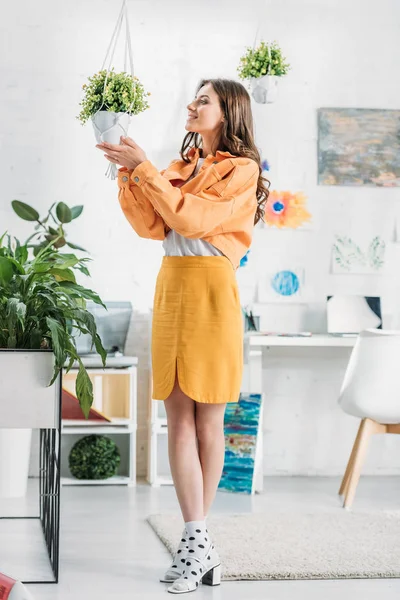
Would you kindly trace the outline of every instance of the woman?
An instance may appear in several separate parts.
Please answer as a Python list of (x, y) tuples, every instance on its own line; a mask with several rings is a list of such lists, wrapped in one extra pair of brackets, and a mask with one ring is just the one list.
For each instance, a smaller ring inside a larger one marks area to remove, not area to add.
[(166, 170), (159, 172), (147, 158), (145, 153), (131, 138), (121, 138), (121, 145), (101, 144), (96, 147), (106, 151), (105, 157), (112, 163), (122, 165), (118, 172), (119, 202), (126, 217), (139, 236), (163, 241), (165, 253), (155, 288), (152, 334), (153, 398), (165, 401), (168, 429), (168, 450), (172, 476), (185, 525), (174, 559), (161, 581), (174, 583), (167, 589), (174, 594), (194, 591), (200, 583), (217, 586), (220, 582), (220, 559), (207, 530), (205, 520), (216, 493), (223, 469), (225, 452), (224, 417), (226, 403), (239, 401), (243, 364), (243, 328), (240, 302), (235, 272), (251, 243), (253, 226), (263, 217), (268, 191), (263, 182), (259, 153), (254, 142), (250, 97), (242, 84), (230, 80), (214, 79), (201, 81), (194, 99), (188, 106), (187, 131), (178, 160), (172, 161)]

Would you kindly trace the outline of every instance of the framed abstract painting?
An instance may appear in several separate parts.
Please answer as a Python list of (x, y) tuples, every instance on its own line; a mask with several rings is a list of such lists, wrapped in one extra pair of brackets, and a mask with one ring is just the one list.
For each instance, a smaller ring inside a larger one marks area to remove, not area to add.
[(318, 113), (318, 185), (325, 185), (391, 187), (400, 187), (400, 110), (344, 108), (319, 108)]

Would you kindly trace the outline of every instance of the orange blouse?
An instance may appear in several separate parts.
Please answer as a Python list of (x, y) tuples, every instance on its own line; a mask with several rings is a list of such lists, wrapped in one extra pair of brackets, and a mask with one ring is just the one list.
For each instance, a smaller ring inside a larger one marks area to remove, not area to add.
[(173, 160), (167, 168), (159, 172), (149, 160), (142, 162), (132, 171), (123, 167), (118, 170), (119, 202), (127, 219), (140, 237), (162, 240), (171, 229), (188, 238), (201, 238), (212, 244), (226, 255), (236, 269), (251, 244), (254, 221), (257, 205), (256, 191), (259, 174), (259, 166), (254, 160), (244, 157), (237, 157), (227, 152), (217, 151), (215, 156), (210, 154), (205, 159), (196, 176), (186, 183), (194, 171), (200, 154), (199, 149), (193, 147), (189, 152), (189, 164), (181, 159)]

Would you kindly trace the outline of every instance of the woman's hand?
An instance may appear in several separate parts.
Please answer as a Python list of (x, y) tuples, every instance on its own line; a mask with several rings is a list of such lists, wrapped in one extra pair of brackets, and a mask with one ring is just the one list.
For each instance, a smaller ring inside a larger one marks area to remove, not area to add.
[(111, 162), (125, 167), (129, 170), (134, 170), (138, 165), (147, 160), (147, 157), (144, 151), (130, 138), (121, 136), (121, 145), (117, 145), (104, 142), (100, 144), (96, 145), (96, 147), (106, 152), (105, 157)]

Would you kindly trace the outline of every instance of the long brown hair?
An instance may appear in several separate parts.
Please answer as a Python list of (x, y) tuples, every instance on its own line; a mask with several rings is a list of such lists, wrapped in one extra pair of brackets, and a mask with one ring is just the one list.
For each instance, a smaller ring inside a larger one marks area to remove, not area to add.
[[(217, 78), (218, 79), (204, 79), (200, 81), (196, 93), (206, 84), (211, 83), (219, 99), (221, 109), (225, 118), (222, 124), (221, 132), (216, 151), (226, 151), (236, 156), (252, 158), (259, 166), (259, 173), (256, 194), (258, 204), (255, 216), (254, 224), (263, 219), (265, 211), (264, 206), (268, 198), (270, 182), (262, 176), (261, 158), (254, 141), (253, 117), (252, 117), (250, 96), (242, 84), (233, 80)], [(188, 132), (184, 138), (180, 152), (182, 159), (186, 162), (190, 162), (188, 155), (189, 148), (202, 148), (202, 139), (200, 134), (195, 132)]]

